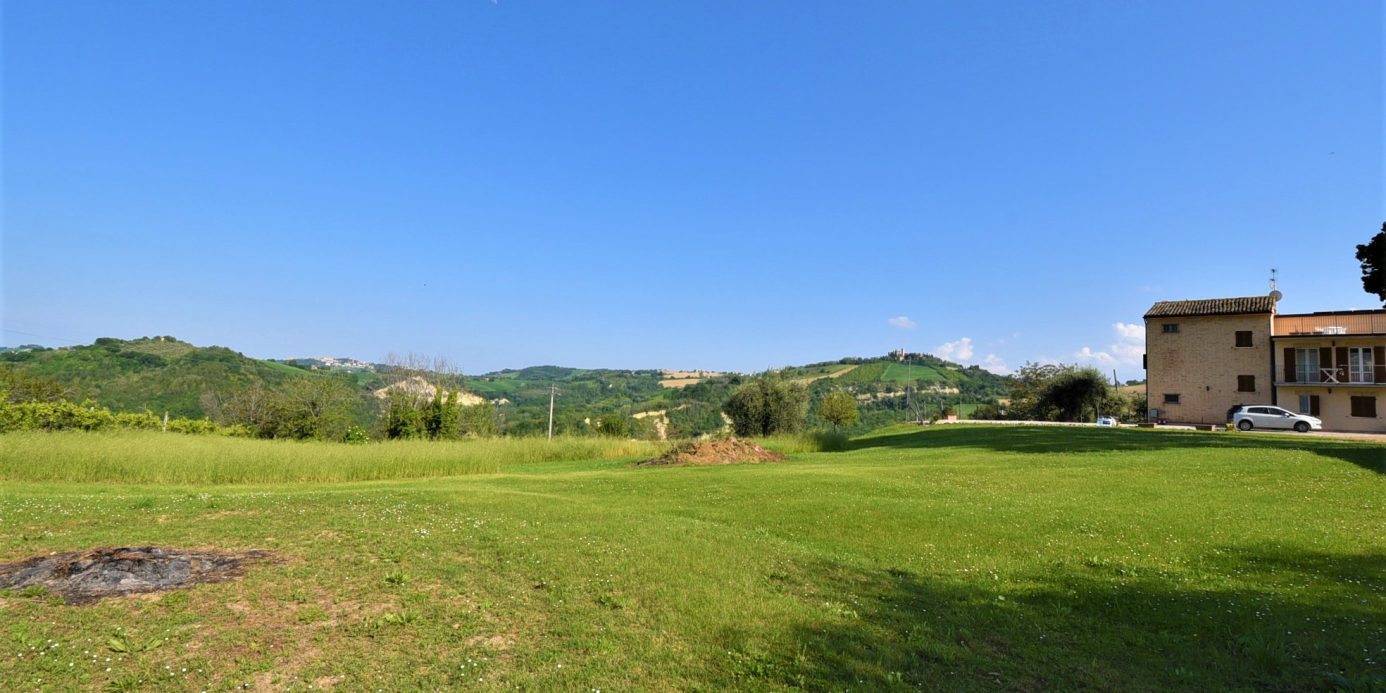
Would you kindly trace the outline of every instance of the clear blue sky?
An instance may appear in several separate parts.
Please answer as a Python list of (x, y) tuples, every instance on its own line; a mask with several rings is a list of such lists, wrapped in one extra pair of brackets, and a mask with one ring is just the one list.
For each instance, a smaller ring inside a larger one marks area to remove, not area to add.
[(6, 0), (3, 6), (3, 320), (6, 345), (165, 334), (261, 356), (346, 355), (375, 360), (392, 351), (446, 355), (470, 372), (538, 364), (749, 370), (906, 348), (1014, 368), (1027, 360), (1090, 361), (1138, 378), (1140, 317), (1153, 300), (1263, 294), (1270, 266), (1281, 268), (1284, 312), (1372, 307), (1352, 255), (1383, 223), (1383, 17), (1379, 2), (611, 2), (450, 0), (446, 2), (57, 2)]

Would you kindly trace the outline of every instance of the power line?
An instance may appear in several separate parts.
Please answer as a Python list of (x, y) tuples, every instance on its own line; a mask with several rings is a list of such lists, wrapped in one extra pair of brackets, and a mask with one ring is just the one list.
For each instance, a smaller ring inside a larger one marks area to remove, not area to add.
[(0, 331), (7, 333), (27, 336), (41, 339), (57, 341), (72, 345), (82, 344), (79, 341), (31, 333), (10, 329), (0, 328)]

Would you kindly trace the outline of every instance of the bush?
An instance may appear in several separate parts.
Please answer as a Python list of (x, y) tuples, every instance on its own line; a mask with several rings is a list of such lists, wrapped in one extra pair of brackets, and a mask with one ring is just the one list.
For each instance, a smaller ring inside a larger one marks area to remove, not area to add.
[(5, 403), (0, 411), (0, 431), (37, 430), (99, 430), (112, 425), (115, 419), (109, 411), (89, 401), (79, 404), (63, 400), (55, 402), (45, 402)]

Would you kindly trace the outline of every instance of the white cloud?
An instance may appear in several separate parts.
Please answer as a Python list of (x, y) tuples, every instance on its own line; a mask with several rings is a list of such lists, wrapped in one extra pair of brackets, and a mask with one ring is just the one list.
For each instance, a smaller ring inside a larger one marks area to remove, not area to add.
[(989, 353), (979, 364), (983, 369), (999, 375), (1007, 375), (1012, 372), (1010, 368), (1003, 359), (993, 353)]
[(1145, 327), (1141, 324), (1131, 324), (1119, 322), (1113, 324), (1115, 339), (1106, 350), (1096, 350), (1085, 345), (1075, 356), (1080, 363), (1113, 367), (1122, 366), (1133, 366), (1141, 363), (1145, 348)]
[(974, 349), (971, 337), (962, 337), (961, 339), (943, 344), (936, 347), (934, 353), (941, 358), (961, 363), (972, 358), (974, 354)]
[(1003, 358), (994, 353), (988, 353), (980, 359), (975, 359), (976, 349), (972, 337), (962, 337), (955, 341), (945, 343), (936, 347), (933, 352), (935, 356), (964, 365), (975, 365), (994, 373), (1002, 375), (1009, 375), (1012, 371)]
[(913, 320), (906, 316), (900, 316), (891, 318), (886, 321), (892, 326), (902, 329), (911, 330), (917, 328), (917, 323)]

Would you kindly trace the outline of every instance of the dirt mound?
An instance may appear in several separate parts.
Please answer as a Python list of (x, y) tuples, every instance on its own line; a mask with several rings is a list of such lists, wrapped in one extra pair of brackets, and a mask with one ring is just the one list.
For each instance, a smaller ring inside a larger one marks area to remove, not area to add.
[(241, 576), (245, 564), (270, 557), (267, 551), (233, 553), (210, 551), (190, 552), (156, 547), (101, 548), (42, 556), (15, 563), (0, 564), (0, 588), (19, 589), (39, 586), (63, 597), (70, 603), (86, 603), (106, 597), (184, 588), (201, 583), (225, 581)]
[(744, 441), (733, 439), (695, 442), (681, 444), (654, 458), (638, 462), (637, 466), (705, 465), (728, 464), (746, 462), (758, 462), (779, 461), (787, 458), (782, 454)]

